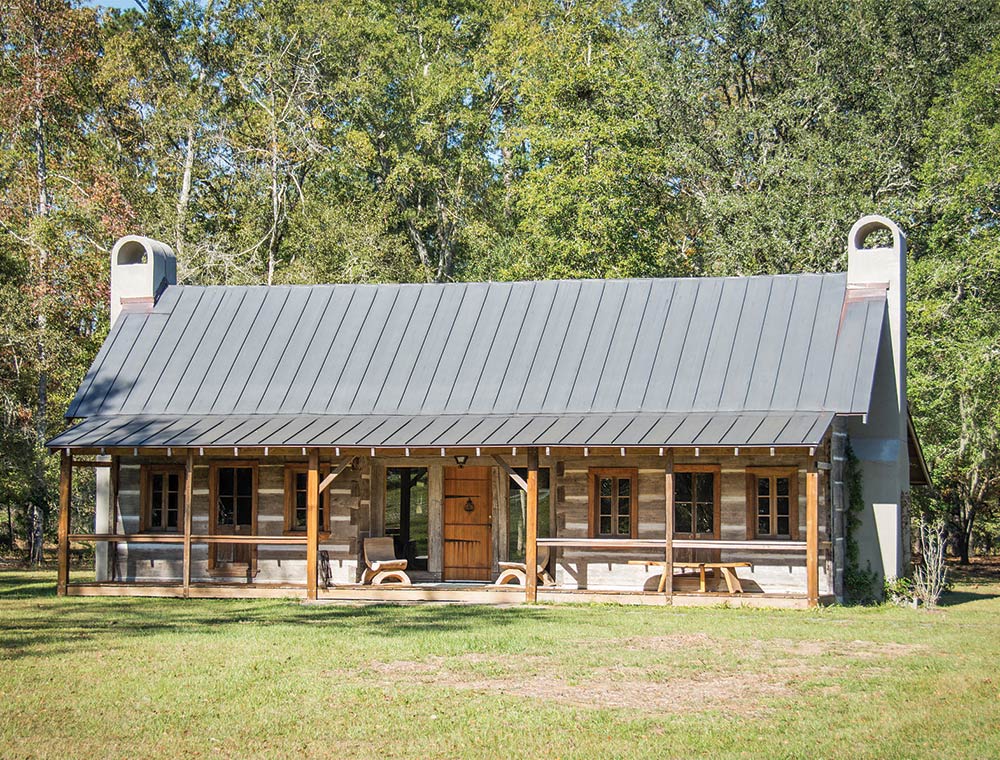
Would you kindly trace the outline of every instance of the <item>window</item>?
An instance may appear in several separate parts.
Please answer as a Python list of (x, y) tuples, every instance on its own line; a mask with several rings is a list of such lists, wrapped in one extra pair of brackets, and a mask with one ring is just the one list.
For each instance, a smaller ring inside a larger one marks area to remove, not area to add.
[(635, 538), (637, 534), (637, 519), (636, 521), (638, 471), (634, 469), (619, 468), (591, 469), (590, 474), (590, 537), (625, 538)]
[(678, 537), (697, 538), (718, 538), (720, 534), (720, 494), (721, 468), (717, 466), (699, 466), (677, 465), (674, 471), (674, 535)]
[[(525, 558), (527, 503), (527, 492), (511, 479), (508, 506), (509, 525), (508, 532), (508, 562), (523, 562)], [(539, 468), (538, 473), (537, 537), (550, 537), (550, 468)], [(518, 475), (527, 481), (527, 468), (513, 468)]]
[(798, 539), (798, 500), (797, 491), (798, 471), (794, 469), (766, 468), (752, 468), (747, 470), (747, 538)]
[[(285, 466), (285, 484), (284, 529), (286, 534), (305, 534), (307, 529), (308, 464), (291, 464)], [(329, 533), (328, 496), (328, 491), (324, 491), (320, 496), (319, 507), (319, 530), (321, 535)], [(320, 468), (318, 479), (322, 480), (328, 473), (328, 468)]]
[[(257, 534), (257, 516), (258, 466), (256, 462), (241, 461), (211, 462), (209, 476), (209, 534), (253, 536)], [(256, 573), (257, 546), (249, 544), (226, 543), (208, 545), (209, 572), (220, 574), (231, 574)]]
[(160, 466), (154, 465), (143, 465), (141, 471), (141, 530), (158, 532), (182, 530), (183, 520), (183, 492), (185, 471), (183, 466), (169, 465)]
[(407, 558), (409, 569), (427, 570), (429, 546), (428, 535), (428, 469), (419, 467), (402, 467), (386, 469), (386, 485), (385, 528), (386, 534), (394, 537), (398, 556)]
[(221, 526), (248, 526), (254, 523), (254, 471), (252, 467), (225, 466), (217, 468), (216, 489), (216, 525)]

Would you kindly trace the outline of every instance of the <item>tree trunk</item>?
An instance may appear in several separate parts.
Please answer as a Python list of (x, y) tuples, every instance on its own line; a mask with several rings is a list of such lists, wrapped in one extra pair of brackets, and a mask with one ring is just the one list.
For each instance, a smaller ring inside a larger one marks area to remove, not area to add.
[[(35, 482), (32, 528), (29, 544), (31, 561), (38, 565), (41, 561), (47, 487), (45, 472), (44, 448), (47, 424), (47, 352), (46, 345), (47, 319), (46, 312), (47, 280), (47, 252), (43, 246), (37, 246), (36, 261), (37, 265), (36, 328), (36, 356), (38, 363), (37, 403), (35, 413), (35, 431), (38, 444), (35, 456)], [(44, 95), (42, 73), (43, 29), (40, 17), (36, 15), (33, 23), (34, 97), (33, 147), (35, 152), (38, 193), (36, 215), (40, 218), (47, 217), (50, 204), (47, 183), (47, 153), (45, 137), (45, 120), (42, 108)]]
[(279, 165), (276, 105), (276, 99), (272, 91), (271, 101), (270, 174), (271, 184), (270, 188), (271, 202), (271, 226), (268, 247), (267, 276), (267, 286), (273, 285), (278, 243), (279, 216), (281, 208), (281, 201), (279, 192), (278, 173)]
[(194, 161), (194, 125), (190, 124), (187, 129), (185, 155), (182, 178), (182, 182), (177, 205), (177, 213), (175, 225), (175, 244), (177, 256), (183, 261), (184, 257), (186, 222), (190, 198), (192, 173)]

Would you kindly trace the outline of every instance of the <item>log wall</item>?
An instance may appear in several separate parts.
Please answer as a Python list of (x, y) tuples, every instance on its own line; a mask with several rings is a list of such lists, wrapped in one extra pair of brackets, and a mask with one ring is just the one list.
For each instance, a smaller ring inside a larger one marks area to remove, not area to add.
[[(329, 536), (321, 536), (319, 550), (327, 554), (332, 583), (354, 583), (359, 576), (360, 537), (370, 531), (370, 479), (367, 461), (361, 461), (360, 469), (347, 468), (328, 489), (330, 511)], [(128, 581), (147, 580), (180, 581), (182, 576), (182, 549), (181, 545), (121, 543), (118, 549), (118, 578)], [(260, 536), (284, 536), (284, 480), (286, 463), (306, 464), (306, 457), (270, 457), (254, 461), (259, 465), (257, 531)], [(140, 464), (176, 464), (184, 458), (122, 457), (117, 532), (138, 532), (140, 519)], [(263, 546), (258, 546), (256, 583), (305, 583), (305, 546)], [(209, 523), (209, 457), (197, 457), (194, 462), (192, 529), (193, 535), (212, 533)], [(192, 581), (220, 580), (218, 576), (208, 569), (208, 545), (192, 543)], [(321, 467), (329, 462), (323, 459)]]

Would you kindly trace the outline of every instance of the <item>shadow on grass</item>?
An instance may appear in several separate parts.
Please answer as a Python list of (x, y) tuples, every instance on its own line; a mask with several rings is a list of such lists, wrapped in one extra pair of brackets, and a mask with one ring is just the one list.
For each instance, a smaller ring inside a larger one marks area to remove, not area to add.
[(0, 572), (0, 603), (13, 602), (0, 616), (0, 659), (16, 659), (27, 656), (50, 656), (80, 649), (81, 644), (97, 642), (109, 636), (115, 639), (171, 633), (190, 635), (212, 635), (221, 627), (237, 625), (307, 627), (340, 630), (344, 635), (410, 638), (429, 632), (458, 631), (472, 635), (488, 633), (546, 615), (546, 611), (538, 608), (443, 605), (404, 606), (389, 604), (358, 606), (305, 606), (293, 600), (190, 600), (155, 598), (94, 597), (61, 599), (56, 596), (54, 578), (42, 573)]
[(964, 590), (955, 590), (944, 593), (939, 601), (939, 607), (951, 607), (974, 602), (1000, 598), (1000, 593), (985, 590), (981, 591)]

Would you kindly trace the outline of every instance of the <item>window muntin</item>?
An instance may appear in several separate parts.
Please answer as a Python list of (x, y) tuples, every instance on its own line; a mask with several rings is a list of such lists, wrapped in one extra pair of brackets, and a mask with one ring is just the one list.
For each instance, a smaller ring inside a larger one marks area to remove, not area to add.
[(591, 518), (590, 523), (591, 537), (616, 538), (634, 538), (637, 534), (637, 470), (625, 468), (591, 469), (590, 478)]
[(780, 539), (794, 539), (798, 538), (797, 469), (749, 469), (748, 474), (748, 536), (755, 538)]
[[(527, 504), (527, 492), (511, 479), (508, 506), (508, 562), (523, 562), (525, 558)], [(538, 473), (537, 536), (541, 538), (549, 537), (551, 533), (550, 524), (550, 506), (551, 502), (550, 489), (550, 468), (540, 466)], [(527, 468), (513, 468), (515, 472), (527, 481)]]
[(720, 533), (720, 485), (721, 471), (718, 466), (693, 466), (677, 465), (674, 474), (674, 536), (696, 538), (711, 538), (718, 537)]
[(217, 470), (216, 513), (216, 526), (246, 526), (253, 524), (253, 503), (254, 499), (253, 488), (254, 472), (252, 467), (234, 466), (219, 466)]
[(183, 493), (185, 472), (183, 467), (166, 465), (161, 466), (151, 465), (143, 465), (142, 474), (142, 493), (141, 530), (160, 532), (174, 532), (182, 529), (183, 517)]

